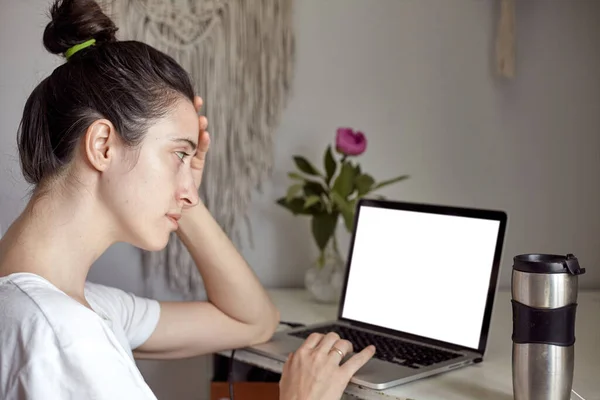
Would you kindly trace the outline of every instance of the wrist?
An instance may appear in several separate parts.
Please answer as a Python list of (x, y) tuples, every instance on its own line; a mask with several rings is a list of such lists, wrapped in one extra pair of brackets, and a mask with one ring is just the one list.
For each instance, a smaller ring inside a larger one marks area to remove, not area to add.
[(209, 215), (208, 211), (203, 203), (199, 202), (198, 204), (190, 208), (183, 210), (179, 221), (179, 227), (176, 233), (182, 240), (190, 235), (190, 230), (195, 229), (200, 226), (202, 226), (202, 221), (206, 218), (206, 214)]

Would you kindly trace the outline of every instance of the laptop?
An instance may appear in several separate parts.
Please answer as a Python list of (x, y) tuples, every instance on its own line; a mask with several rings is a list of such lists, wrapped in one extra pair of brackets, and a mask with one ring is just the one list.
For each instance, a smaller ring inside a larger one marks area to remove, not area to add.
[[(356, 373), (350, 382), (369, 388), (381, 390), (482, 361), (486, 347), (498, 277), (507, 219), (506, 212), (500, 211), (382, 200), (361, 199), (357, 204), (353, 230), (348, 255), (345, 281), (341, 294), (337, 320), (276, 332), (269, 342), (250, 347), (246, 350), (284, 362), (290, 352), (294, 352), (312, 332), (335, 332), (352, 343), (356, 353), (372, 343), (376, 346), (376, 354)], [(351, 356), (347, 354), (342, 363)]]

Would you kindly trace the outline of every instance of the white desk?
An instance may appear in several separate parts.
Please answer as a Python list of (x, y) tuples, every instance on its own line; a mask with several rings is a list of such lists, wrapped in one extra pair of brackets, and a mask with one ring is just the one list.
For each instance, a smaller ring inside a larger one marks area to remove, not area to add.
[[(464, 400), (468, 399), (505, 400), (513, 399), (511, 357), (512, 311), (509, 292), (499, 292), (496, 298), (486, 353), (482, 363), (462, 368), (435, 376), (381, 391), (368, 390), (350, 383), (345, 394), (367, 400), (386, 400), (390, 399), (413, 400)], [(576, 320), (575, 369), (573, 389), (587, 400), (600, 400), (600, 292), (580, 292)], [(326, 321), (337, 318), (337, 305), (323, 305), (311, 301), (308, 293), (302, 290), (285, 289), (268, 291), (280, 311), (282, 320), (290, 322), (311, 323)], [(239, 349), (235, 354), (234, 359), (281, 374), (283, 363)], [(219, 354), (229, 356), (230, 352), (225, 351)], [(579, 400), (574, 394), (572, 399)]]

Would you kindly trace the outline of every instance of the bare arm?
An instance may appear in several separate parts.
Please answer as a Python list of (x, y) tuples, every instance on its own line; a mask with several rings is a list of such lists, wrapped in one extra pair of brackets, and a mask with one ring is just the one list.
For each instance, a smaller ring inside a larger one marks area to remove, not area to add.
[(133, 353), (140, 358), (177, 358), (194, 356), (231, 348), (236, 348), (266, 341), (272, 336), (279, 322), (279, 313), (256, 276), (203, 204), (199, 204), (187, 210), (181, 220), (178, 235), (186, 246), (196, 264), (205, 284), (208, 302), (161, 302), (161, 316), (157, 327), (149, 339)]

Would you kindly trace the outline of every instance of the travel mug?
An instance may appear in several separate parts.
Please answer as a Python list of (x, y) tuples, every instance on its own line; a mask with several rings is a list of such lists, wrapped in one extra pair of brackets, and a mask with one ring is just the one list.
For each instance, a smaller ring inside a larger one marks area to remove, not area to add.
[(514, 400), (569, 400), (571, 395), (574, 367), (575, 320), (578, 290), (578, 276), (585, 272), (574, 255), (569, 254), (565, 256), (549, 254), (525, 254), (514, 257), (511, 286), (512, 290), (513, 329), (512, 366), (513, 390)]

